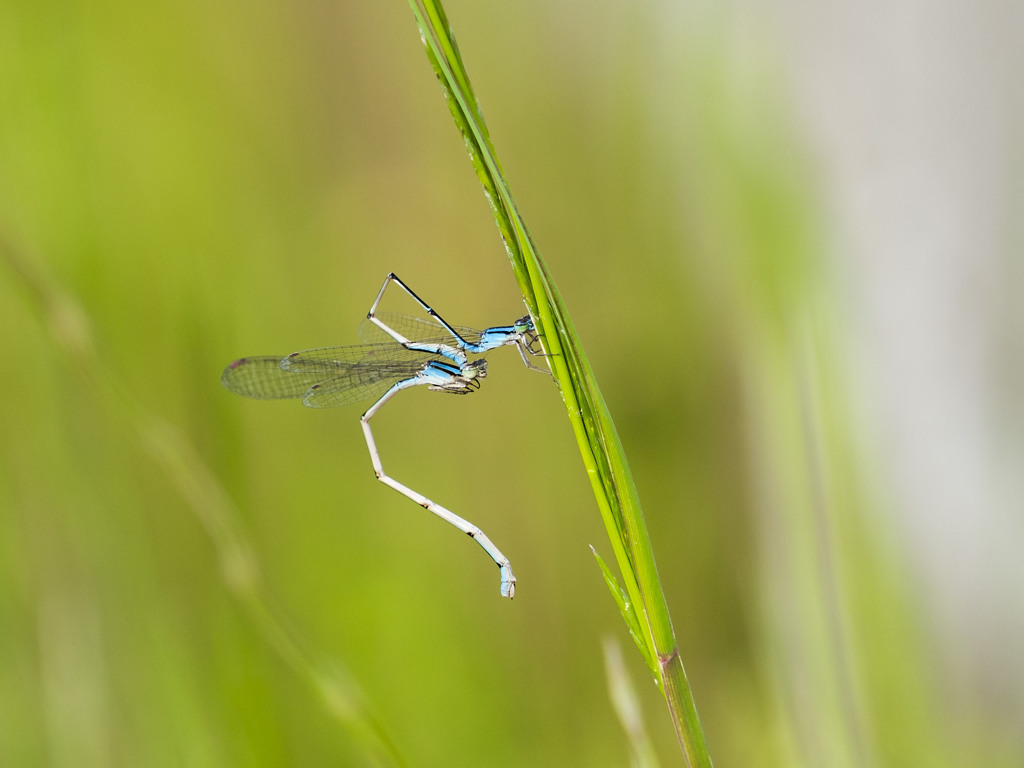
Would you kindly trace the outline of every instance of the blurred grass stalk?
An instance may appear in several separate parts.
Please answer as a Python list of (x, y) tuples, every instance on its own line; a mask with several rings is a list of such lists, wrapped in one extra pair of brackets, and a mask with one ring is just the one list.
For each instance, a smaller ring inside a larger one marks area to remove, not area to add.
[(632, 768), (660, 768), (659, 762), (644, 726), (640, 702), (622, 656), (621, 646), (615, 638), (608, 637), (603, 640), (602, 645), (610, 697), (617, 716), (628, 738), (631, 753), (630, 762)]
[(338, 659), (325, 657), (310, 646), (275, 603), (262, 579), (258, 558), (244, 530), (235, 505), (217, 478), (177, 427), (142, 406), (101, 359), (94, 342), (91, 320), (79, 301), (28, 260), (0, 234), (0, 258), (25, 293), (54, 344), (88, 384), (106, 411), (120, 418), (182, 496), (215, 545), (224, 583), (243, 607), (263, 637), (294, 672), (309, 682), (319, 695), (327, 711), (343, 725), (371, 763), (382, 766), (403, 766), (407, 765), (380, 721), (372, 712), (358, 684)]
[(852, 400), (841, 354), (841, 329), (820, 286), (811, 285), (792, 303), (802, 308), (783, 319), (765, 316), (745, 325), (743, 380), (751, 423), (753, 465), (759, 518), (762, 649), (778, 702), (778, 726), (793, 765), (827, 765), (839, 768), (879, 765), (1009, 765), (996, 742), (964, 752), (966, 723), (944, 722), (951, 700), (931, 655), (905, 567), (906, 553), (894, 549), (882, 525), (873, 525), (869, 511), (881, 505), (864, 464), (866, 452), (851, 410)]
[(518, 285), (541, 336), (607, 530), (624, 587), (620, 585), (609, 568), (598, 558), (601, 569), (634, 639), (665, 697), (687, 765), (706, 767), (712, 764), (703, 732), (681, 660), (638, 497), (625, 454), (591, 368), (561, 298), (519, 212), (496, 155), (447, 18), (439, 0), (410, 0), (429, 60), (439, 80), (455, 123), (465, 142), (509, 256)]
[(842, 391), (833, 377), (836, 361), (828, 355), (836, 342), (829, 330), (834, 326), (824, 306), (799, 295), (794, 302), (808, 311), (783, 318), (762, 317), (762, 323), (748, 323), (743, 346), (744, 386), (751, 422), (751, 449), (760, 518), (761, 616), (766, 667), (774, 671), (781, 714), (794, 764), (825, 765), (847, 768), (878, 764), (861, 672), (857, 665), (857, 645), (850, 608), (851, 564), (867, 565), (866, 553), (853, 550), (867, 542), (856, 533), (855, 457), (845, 437), (850, 434), (843, 418)]

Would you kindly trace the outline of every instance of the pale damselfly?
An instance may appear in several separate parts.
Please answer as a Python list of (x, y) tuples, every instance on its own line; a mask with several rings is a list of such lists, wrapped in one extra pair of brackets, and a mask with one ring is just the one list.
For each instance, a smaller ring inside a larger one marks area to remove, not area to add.
[[(527, 355), (543, 355), (537, 347), (540, 339), (528, 315), (507, 326), (498, 326), (479, 331), (450, 325), (393, 273), (388, 275), (361, 328), (364, 338), (381, 337), (389, 342), (313, 349), (282, 356), (243, 357), (226, 366), (221, 381), (229, 391), (254, 399), (299, 399), (308, 407), (327, 408), (375, 400), (360, 419), (374, 471), (379, 480), (475, 539), (499, 567), (501, 596), (514, 597), (516, 581), (509, 562), (480, 528), (385, 474), (370, 426), (370, 419), (399, 391), (424, 384), (431, 390), (465, 395), (479, 388), (487, 373), (486, 359), (468, 360), (468, 354), (481, 354), (501, 346), (516, 345), (527, 367), (543, 371), (529, 361)], [(435, 322), (377, 312), (386, 290), (392, 281), (405, 290)], [(400, 326), (405, 335), (391, 325)]]

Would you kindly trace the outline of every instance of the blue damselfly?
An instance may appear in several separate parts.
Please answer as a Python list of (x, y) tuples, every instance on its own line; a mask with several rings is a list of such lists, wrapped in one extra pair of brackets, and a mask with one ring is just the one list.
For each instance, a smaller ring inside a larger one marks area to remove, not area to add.
[[(507, 326), (497, 326), (478, 331), (450, 325), (393, 273), (388, 275), (361, 329), (364, 338), (382, 335), (389, 342), (313, 349), (282, 356), (244, 357), (225, 367), (221, 383), (232, 392), (254, 399), (300, 399), (307, 407), (326, 408), (374, 400), (360, 419), (376, 478), (475, 539), (499, 567), (501, 596), (514, 597), (516, 581), (509, 562), (480, 528), (388, 476), (383, 469), (369, 421), (397, 392), (416, 386), (454, 394), (467, 394), (479, 388), (487, 373), (486, 359), (469, 360), (468, 354), (480, 354), (505, 345), (516, 345), (527, 367), (543, 370), (532, 364), (526, 355), (541, 355), (538, 336), (528, 315)], [(400, 285), (435, 322), (377, 312), (386, 290), (391, 282)]]

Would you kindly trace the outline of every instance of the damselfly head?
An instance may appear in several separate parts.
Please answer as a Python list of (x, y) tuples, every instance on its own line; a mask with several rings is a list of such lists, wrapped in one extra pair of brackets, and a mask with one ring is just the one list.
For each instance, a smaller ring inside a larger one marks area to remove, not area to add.
[(462, 368), (461, 375), (465, 378), (470, 380), (480, 378), (485, 378), (487, 374), (487, 361), (483, 358), (476, 360), (467, 362)]
[(522, 334), (528, 333), (534, 331), (535, 327), (530, 316), (528, 315), (517, 320), (513, 323), (513, 327), (516, 332)]

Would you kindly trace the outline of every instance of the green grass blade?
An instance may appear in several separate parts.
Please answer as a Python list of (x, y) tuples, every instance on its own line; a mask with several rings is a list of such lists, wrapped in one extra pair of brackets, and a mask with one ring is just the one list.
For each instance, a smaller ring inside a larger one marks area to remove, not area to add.
[(603, 574), (613, 599), (618, 606), (631, 635), (646, 663), (660, 686), (660, 676), (656, 662), (649, 654), (649, 648), (644, 639), (645, 634), (641, 627), (639, 618), (633, 604), (629, 599), (628, 595), (619, 584), (617, 579), (605, 562), (593, 547), (590, 547)]
[(431, 64), (437, 74), (457, 128), (462, 135), (508, 253), (516, 280), (542, 338), (556, 383), (559, 388), (621, 573), (623, 587), (632, 605), (642, 607), (642, 639), (647, 648), (646, 658), (653, 659), (684, 755), (691, 766), (711, 766), (711, 760), (679, 654), (635, 485), (618, 435), (587, 358), (558, 291), (518, 209), (496, 155), (447, 18), (439, 0), (410, 0)]

